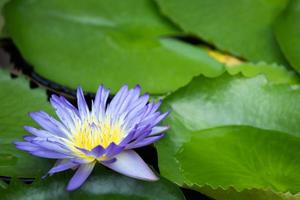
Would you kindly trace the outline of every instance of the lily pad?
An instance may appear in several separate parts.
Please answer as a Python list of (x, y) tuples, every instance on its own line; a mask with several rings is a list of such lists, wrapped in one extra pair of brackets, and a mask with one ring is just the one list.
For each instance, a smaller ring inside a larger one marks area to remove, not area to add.
[(238, 191), (232, 187), (228, 188), (229, 189), (216, 188), (212, 189), (212, 187), (206, 185), (202, 187), (201, 188), (197, 187), (197, 190), (202, 191), (200, 192), (215, 199), (237, 200), (254, 200), (252, 199), (259, 200), (299, 200), (300, 194), (300, 193), (294, 194), (292, 194), (288, 192), (287, 193), (275, 192), (274, 190), (266, 189), (268, 190), (258, 189), (245, 189), (241, 191)]
[[(177, 155), (184, 150), (183, 145), (189, 142), (194, 135), (203, 130), (226, 126), (249, 126), (254, 128), (284, 133), (289, 135), (285, 137), (300, 137), (300, 103), (300, 89), (299, 85), (292, 85), (288, 83), (275, 83), (269, 82), (265, 75), (260, 75), (248, 78), (241, 75), (231, 76), (226, 73), (221, 76), (216, 78), (206, 78), (202, 76), (196, 78), (188, 85), (172, 94), (164, 100), (164, 109), (172, 109), (170, 116), (164, 122), (172, 127), (165, 138), (156, 144), (159, 160), (159, 166), (161, 174), (179, 185), (185, 186), (191, 183), (181, 170), (182, 160), (178, 160)], [(199, 154), (201, 147), (201, 143), (198, 143), (199, 149)], [(201, 171), (201, 164), (196, 170)], [(274, 133), (274, 141), (278, 137)], [(272, 141), (264, 141), (266, 144)], [(220, 187), (224, 186), (220, 183)]]
[(1, 70), (0, 73), (0, 125), (0, 176), (34, 177), (44, 174), (49, 167), (49, 162), (45, 159), (35, 157), (16, 149), (12, 143), (17, 140), (22, 140), (22, 137), (27, 134), (23, 129), (23, 125), (34, 125), (33, 121), (27, 116), (28, 112), (35, 111), (42, 109), (49, 112), (51, 110), (44, 90), (38, 89), (31, 90), (29, 87), (29, 83), (22, 77), (18, 77), (17, 79), (11, 79), (8, 73)]
[(300, 24), (300, 1), (298, 0), (291, 0), (288, 6), (282, 16), (280, 16), (277, 23), (276, 22), (275, 31), (276, 35), (280, 46), (286, 57), (292, 66), (300, 73), (300, 59), (299, 55), (300, 49), (300, 28), (299, 30)]
[(275, 64), (269, 64), (262, 62), (256, 64), (250, 63), (244, 63), (237, 65), (232, 66), (228, 65), (226, 67), (227, 72), (232, 75), (235, 75), (241, 73), (243, 76), (248, 77), (253, 77), (261, 74), (265, 75), (269, 82), (274, 83), (282, 83), (299, 84), (299, 78), (295, 72), (293, 71), (288, 70), (283, 66), (282, 66)]
[(73, 192), (68, 192), (64, 189), (69, 176), (65, 174), (56, 175), (46, 179), (37, 181), (31, 185), (26, 185), (21, 183), (15, 182), (10, 185), (7, 190), (3, 191), (2, 199), (27, 200), (39, 200), (62, 199), (67, 200), (72, 199), (76, 200), (85, 199), (90, 200), (95, 199), (118, 200), (158, 200), (162, 199), (175, 200), (183, 200), (184, 197), (179, 188), (175, 185), (163, 178), (156, 182), (150, 182), (142, 181), (126, 177), (122, 175), (100, 168), (95, 170), (85, 184), (79, 189)]
[(134, 0), (111, 2), (104, 0), (72, 1), (72, 3), (66, 0), (44, 1), (34, 1), (12, 0), (4, 9), (5, 17), (8, 23), (6, 27), (10, 35), (27, 61), (33, 65), (36, 72), (47, 79), (74, 89), (79, 84), (89, 91), (95, 91), (99, 84), (103, 83), (115, 93), (125, 82), (130, 85), (141, 84), (144, 90), (151, 93), (160, 94), (174, 90), (187, 84), (195, 75), (202, 74), (211, 77), (220, 75), (224, 70), (223, 65), (210, 58), (205, 50), (165, 36), (178, 34), (180, 31), (159, 14), (155, 4), (149, 0)]
[(176, 0), (156, 0), (162, 12), (187, 33), (191, 33), (196, 35), (204, 40), (213, 44), (218, 48), (251, 61), (265, 61), (270, 63), (277, 62), (282, 64), (286, 63), (272, 32), (272, 23), (285, 7), (288, 1), (248, 0), (241, 1), (229, 0), (190, 0), (186, 1)]
[(300, 174), (298, 173), (300, 169), (300, 137), (278, 132), (264, 130), (248, 127), (239, 126), (237, 127), (225, 127), (193, 132), (191, 140), (185, 143), (175, 157), (180, 162), (180, 169), (187, 181), (187, 185), (195, 185), (200, 187), (207, 184), (214, 188), (219, 187), (226, 189), (233, 187), (238, 191), (245, 189), (259, 188), (264, 190), (269, 189), (279, 192), (288, 192), (295, 193), (300, 192)]
[(4, 24), (4, 19), (2, 15), (2, 9), (5, 4), (6, 3), (10, 0), (0, 0), (0, 37), (4, 36), (3, 35), (2, 31)]

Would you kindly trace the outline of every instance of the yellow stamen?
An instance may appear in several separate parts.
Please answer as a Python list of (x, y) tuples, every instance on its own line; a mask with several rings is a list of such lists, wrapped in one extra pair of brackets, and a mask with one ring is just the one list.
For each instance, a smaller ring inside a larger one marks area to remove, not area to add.
[(91, 121), (90, 120), (85, 122), (81, 127), (80, 125), (76, 133), (74, 134), (73, 141), (74, 146), (85, 149), (90, 150), (99, 145), (100, 145), (104, 148), (108, 147), (113, 141), (115, 144), (119, 144), (121, 142), (123, 134), (119, 125), (118, 124), (112, 125), (108, 122), (103, 123)]

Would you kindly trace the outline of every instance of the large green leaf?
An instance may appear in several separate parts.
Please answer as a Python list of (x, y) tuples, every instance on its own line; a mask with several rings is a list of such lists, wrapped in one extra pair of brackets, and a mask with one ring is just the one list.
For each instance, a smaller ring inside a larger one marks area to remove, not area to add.
[(227, 188), (233, 187), (239, 191), (253, 188), (270, 189), (280, 192), (290, 192), (295, 193), (300, 192), (300, 137), (278, 132), (239, 126), (241, 127), (226, 127), (193, 132), (191, 140), (185, 143), (177, 154), (176, 157), (180, 164), (180, 169), (187, 181), (186, 185), (192, 185), (201, 186), (208, 184), (214, 188), (219, 187)]
[(50, 178), (36, 182), (31, 185), (27, 185), (20, 183), (12, 183), (7, 190), (3, 191), (1, 199), (28, 200), (39, 200), (62, 199), (67, 200), (71, 199), (78, 200), (84, 199), (89, 200), (95, 199), (118, 200), (159, 200), (163, 199), (170, 200), (181, 200), (185, 198), (178, 187), (163, 178), (156, 182), (147, 182), (134, 179), (103, 169), (99, 170), (95, 170), (87, 181), (82, 187), (74, 192), (66, 192), (65, 188), (70, 175), (60, 174), (62, 175), (55, 175)]
[(257, 188), (249, 189), (245, 189), (241, 191), (238, 191), (232, 187), (225, 189), (220, 188), (222, 187), (215, 188), (205, 185), (206, 186), (198, 187), (200, 186), (196, 186), (193, 188), (208, 196), (218, 200), (271, 200), (299, 200), (300, 196), (300, 193), (294, 194), (289, 193), (275, 192), (274, 190), (268, 189), (255, 189)]
[(300, 15), (300, 0), (290, 0), (290, 2), (287, 8), (283, 14), (278, 20), (275, 27), (276, 36), (281, 47), (286, 57), (292, 66), (300, 73), (300, 59), (299, 55), (300, 49)]
[(240, 56), (252, 61), (259, 61), (263, 60), (269, 62), (273, 62), (286, 63), (280, 51), (273, 35), (271, 26), (274, 20), (285, 7), (288, 0), (277, 0), (273, 1), (267, 0), (245, 0), (241, 1), (231, 0), (190, 0), (186, 1), (178, 0), (156, 0), (163, 13), (181, 27), (185, 32), (195, 34), (201, 38), (216, 45), (220, 49), (228, 51), (237, 56)]
[(127, 82), (130, 86), (140, 83), (145, 91), (158, 94), (174, 90), (188, 83), (192, 77), (201, 73), (207, 76), (217, 76), (222, 72), (223, 67), (207, 55), (206, 51), (194, 46), (172, 39), (163, 36), (178, 33), (178, 30), (171, 25), (164, 18), (160, 16), (153, 2), (149, 0), (135, 0), (119, 1), (112, 3), (106, 0), (70, 1), (65, 0), (45, 1), (31, 1), (15, 0), (10, 2), (4, 10), (7, 22), (7, 30), (25, 58), (31, 63), (39, 74), (62, 85), (74, 88), (79, 84), (89, 91), (95, 91), (99, 84), (103, 83), (114, 92)]
[(23, 128), (24, 125), (34, 125), (33, 120), (28, 116), (28, 112), (40, 110), (50, 111), (50, 107), (44, 90), (38, 89), (31, 90), (28, 83), (22, 76), (14, 80), (10, 78), (9, 74), (0, 70), (0, 145), (0, 176), (8, 176), (31, 177), (38, 176), (46, 172), (49, 167), (49, 163), (46, 159), (38, 158), (32, 156), (27, 153), (16, 149), (12, 142), (19, 140), (22, 140), (22, 136), (27, 135)]
[(243, 76), (248, 77), (253, 77), (260, 74), (264, 74), (270, 83), (282, 83), (299, 84), (299, 78), (295, 72), (287, 70), (284, 66), (282, 66), (274, 64), (271, 65), (263, 62), (261, 62), (256, 64), (250, 63), (243, 63), (238, 65), (230, 66), (231, 65), (226, 66), (226, 69), (229, 74), (234, 75), (241, 73)]
[[(172, 94), (164, 100), (164, 109), (172, 109), (171, 116), (164, 122), (172, 127), (165, 138), (156, 144), (159, 158), (159, 167), (162, 175), (166, 177), (180, 185), (184, 185), (189, 182), (180, 170), (181, 163), (176, 156), (186, 142), (190, 141), (192, 136), (199, 131), (212, 128), (227, 126), (249, 126), (261, 129), (287, 133), (292, 136), (300, 137), (300, 103), (300, 90), (299, 85), (269, 83), (267, 79), (263, 74), (255, 77), (247, 78), (240, 75), (232, 76), (225, 74), (217, 78), (213, 78), (197, 77), (188, 85)], [(200, 164), (197, 170), (202, 170)], [(266, 144), (270, 141), (264, 141)], [(199, 142), (198, 146), (202, 146)]]
[(3, 33), (2, 35), (2, 31), (4, 24), (4, 19), (2, 15), (2, 9), (5, 4), (6, 3), (10, 0), (0, 0), (0, 37), (2, 37)]

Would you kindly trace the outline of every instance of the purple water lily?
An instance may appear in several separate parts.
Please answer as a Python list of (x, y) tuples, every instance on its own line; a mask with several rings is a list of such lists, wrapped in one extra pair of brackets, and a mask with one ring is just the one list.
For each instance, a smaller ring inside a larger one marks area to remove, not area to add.
[(30, 115), (43, 129), (38, 129), (25, 125), (25, 129), (33, 135), (23, 137), (25, 141), (21, 142), (15, 142), (17, 148), (28, 152), (36, 156), (58, 160), (54, 167), (49, 170), (49, 175), (72, 168), (77, 170), (67, 186), (67, 190), (74, 190), (81, 186), (91, 173), (96, 163), (100, 163), (111, 169), (128, 176), (139, 179), (153, 181), (159, 179), (136, 152), (131, 149), (148, 145), (162, 138), (163, 132), (167, 130), (169, 126), (157, 126), (168, 114), (157, 111), (162, 102), (149, 102), (149, 94), (140, 95), (140, 87), (138, 86), (129, 90), (126, 84), (121, 88), (109, 104), (106, 103), (110, 92), (101, 85), (98, 89), (90, 111), (87, 105), (82, 89), (78, 86), (77, 93), (78, 110), (62, 96), (52, 95), (50, 102), (55, 109), (59, 120), (53, 118), (46, 113), (42, 111), (30, 113)]

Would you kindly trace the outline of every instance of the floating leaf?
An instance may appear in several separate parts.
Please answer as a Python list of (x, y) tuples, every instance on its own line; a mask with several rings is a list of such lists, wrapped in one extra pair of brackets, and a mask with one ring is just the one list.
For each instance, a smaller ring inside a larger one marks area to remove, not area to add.
[(271, 63), (276, 62), (284, 64), (285, 60), (282, 55), (273, 35), (271, 26), (273, 22), (285, 7), (288, 1), (287, 0), (279, 1), (253, 0), (236, 1), (234, 0), (191, 0), (187, 1), (175, 0), (156, 0), (163, 13), (181, 27), (185, 32), (195, 34), (201, 38), (212, 43), (220, 49), (227, 51), (233, 54), (247, 59), (251, 61), (259, 61), (263, 60)]
[(218, 63), (208, 56), (206, 51), (199, 48), (164, 36), (177, 34), (179, 31), (171, 25), (158, 12), (154, 3), (149, 0), (135, 0), (119, 1), (112, 3), (106, 0), (70, 1), (65, 0), (47, 1), (28, 1), (16, 0), (10, 2), (4, 9), (7, 22), (7, 30), (25, 58), (31, 63), (39, 74), (50, 80), (69, 87), (74, 88), (80, 83), (86, 90), (95, 91), (99, 84), (103, 83), (115, 92), (122, 84), (127, 83), (131, 86), (141, 84), (144, 90), (152, 93), (159, 94), (171, 91), (183, 86), (191, 80), (193, 76), (200, 74), (212, 77), (220, 75), (224, 69), (222, 65)]
[(212, 189), (211, 187), (207, 186), (200, 187), (202, 188), (197, 187), (197, 191), (198, 190), (202, 193), (215, 199), (242, 200), (254, 200), (252, 199), (259, 200), (299, 200), (300, 194), (300, 193), (294, 194), (289, 193), (284, 193), (276, 192), (273, 190), (253, 189), (247, 189), (240, 191), (238, 191), (233, 188), (232, 187), (225, 190), (221, 188), (216, 188)]
[(23, 125), (34, 125), (34, 123), (28, 115), (28, 112), (35, 111), (42, 109), (50, 112), (50, 107), (44, 90), (38, 89), (31, 90), (28, 83), (24, 78), (20, 77), (14, 80), (10, 78), (9, 74), (3, 71), (0, 71), (0, 123), (0, 176), (9, 176), (30, 177), (39, 176), (44, 173), (49, 168), (49, 164), (45, 159), (37, 158), (15, 148), (15, 146), (11, 143), (17, 140), (21, 140), (26, 133), (23, 129)]
[(225, 127), (193, 132), (191, 140), (185, 143), (177, 154), (176, 158), (180, 164), (180, 169), (187, 181), (186, 185), (194, 185), (200, 187), (207, 184), (214, 188), (219, 187), (226, 189), (232, 186), (238, 191), (255, 188), (264, 189), (271, 189), (278, 192), (289, 192), (296, 193), (300, 191), (300, 174), (298, 173), (300, 169), (300, 137), (278, 132), (239, 126), (241, 127)]
[(173, 184), (163, 178), (156, 182), (150, 182), (142, 181), (126, 177), (107, 170), (104, 169), (100, 170), (96, 170), (99, 172), (94, 172), (83, 186), (79, 189), (71, 193), (66, 191), (65, 189), (67, 177), (63, 175), (55, 175), (52, 177), (42, 180), (36, 182), (31, 185), (27, 185), (17, 182), (13, 183), (3, 192), (2, 197), (3, 200), (8, 200), (12, 199), (17, 200), (40, 200), (61, 199), (68, 200), (95, 199), (118, 200), (159, 200), (163, 199), (174, 200), (180, 200), (184, 199), (183, 195), (179, 189)]
[[(232, 76), (225, 74), (217, 78), (211, 78), (199, 77), (194, 79), (190, 84), (185, 87), (180, 89), (165, 99), (164, 109), (172, 109), (170, 117), (164, 122), (172, 127), (166, 135), (165, 139), (159, 141), (156, 145), (158, 151), (160, 172), (164, 176), (180, 185), (192, 184), (179, 169), (183, 162), (176, 157), (183, 150), (181, 146), (190, 141), (192, 137), (202, 130), (226, 126), (248, 126), (260, 129), (289, 134), (285, 137), (300, 136), (300, 103), (300, 89), (299, 85), (282, 84), (269, 83), (267, 79), (263, 74), (255, 77), (246, 78), (241, 75)], [(201, 171), (201, 164), (196, 170)], [(201, 143), (198, 143), (200, 153), (201, 147)], [(266, 144), (271, 141), (263, 140)], [(277, 136), (274, 133), (274, 142)]]
[(4, 181), (0, 180), (0, 190), (3, 189), (4, 189), (8, 186), (7, 185)]
[(0, 0), (0, 36), (1, 38), (3, 34), (2, 31), (4, 24), (4, 19), (2, 15), (2, 8), (5, 4), (6, 3), (10, 0)]
[(300, 59), (299, 55), (300, 49), (300, 28), (299, 30), (300, 24), (300, 1), (298, 0), (291, 0), (288, 6), (282, 16), (280, 16), (277, 23), (275, 27), (276, 36), (278, 40), (280, 46), (286, 57), (292, 66), (300, 73)]
[(267, 78), (269, 82), (276, 83), (287, 83), (294, 84), (299, 83), (299, 79), (295, 72), (287, 70), (285, 67), (279, 65), (273, 64), (272, 65), (265, 63), (261, 62), (257, 64), (249, 63), (243, 63), (238, 65), (232, 66), (226, 66), (226, 69), (229, 74), (234, 75), (241, 73), (243, 76), (248, 77), (253, 77), (260, 74), (264, 74)]

